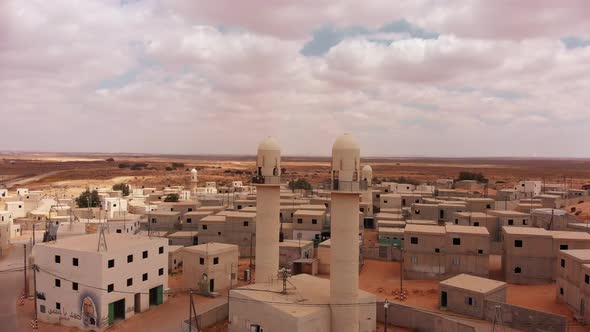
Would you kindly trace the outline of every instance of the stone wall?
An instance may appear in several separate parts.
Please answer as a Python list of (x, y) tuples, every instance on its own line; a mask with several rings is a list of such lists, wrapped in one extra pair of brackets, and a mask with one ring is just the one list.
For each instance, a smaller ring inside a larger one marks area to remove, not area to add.
[(513, 328), (528, 332), (565, 332), (567, 329), (567, 320), (565, 316), (558, 315), (531, 309), (494, 301), (486, 300), (484, 307), (484, 315), (486, 320), (493, 322), (496, 315), (496, 307), (499, 307), (502, 321), (507, 325)]

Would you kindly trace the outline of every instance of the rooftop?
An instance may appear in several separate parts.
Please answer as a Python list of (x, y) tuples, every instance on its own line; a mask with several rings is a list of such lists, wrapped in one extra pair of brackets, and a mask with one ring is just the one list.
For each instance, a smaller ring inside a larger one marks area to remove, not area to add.
[(374, 216), (376, 220), (382, 219), (402, 220), (403, 216), (404, 215), (392, 213), (378, 213)]
[(172, 211), (153, 211), (149, 213), (151, 214), (149, 215), (154, 216), (176, 216), (180, 215), (180, 212)]
[(413, 225), (431, 225), (438, 226), (438, 222), (434, 220), (422, 219), (412, 219), (410, 220), (406, 220), (406, 224), (408, 225), (412, 224)]
[(193, 211), (185, 213), (184, 216), (206, 216), (211, 214), (212, 212), (213, 211), (209, 211), (197, 210), (198, 211)]
[(195, 231), (177, 231), (166, 236), (169, 237), (189, 237), (191, 238), (199, 234), (199, 232)]
[(206, 223), (225, 222), (226, 218), (224, 215), (209, 215), (203, 218), (202, 218), (200, 222), (202, 223)]
[(325, 211), (311, 210), (297, 210), (294, 212), (294, 216), (299, 216), (297, 215), (304, 216), (323, 216), (325, 215)]
[(489, 234), (487, 228), (483, 227), (466, 226), (460, 225), (448, 224), (447, 223), (446, 228), (447, 233), (459, 233), (466, 234), (481, 235), (488, 236)]
[(136, 235), (113, 233), (105, 233), (105, 235), (108, 251), (97, 251), (99, 233), (94, 233), (62, 238), (54, 242), (37, 243), (34, 247), (45, 248), (65, 249), (84, 252), (94, 252), (100, 254), (104, 254), (124, 250), (129, 250), (129, 248), (142, 247), (146, 248), (150, 246), (167, 245), (167, 240), (159, 237), (151, 237)]
[(497, 217), (487, 213), (479, 212), (455, 212), (455, 215), (458, 216), (463, 217), (482, 218), (492, 218)]
[(590, 240), (590, 234), (586, 232), (566, 231), (549, 231), (549, 232), (553, 237), (554, 239), (573, 240)]
[(405, 229), (403, 228), (384, 227), (378, 227), (378, 233), (381, 234), (401, 234), (405, 233)]
[(282, 241), (284, 242), (279, 242), (279, 247), (303, 247), (314, 244), (313, 243), (313, 241), (305, 240), (300, 240), (302, 241), (296, 240), (292, 240), (286, 239)]
[(169, 248), (169, 253), (173, 253), (184, 248), (184, 246), (180, 245), (170, 245)]
[(590, 249), (573, 249), (569, 250), (563, 250), (561, 251), (564, 255), (569, 256), (573, 258), (578, 261), (589, 263), (590, 263)]
[(474, 276), (467, 274), (461, 274), (446, 280), (440, 282), (440, 285), (466, 290), (483, 294), (487, 294), (493, 291), (499, 290), (508, 286), (505, 282)]
[(551, 237), (551, 233), (543, 228), (529, 227), (503, 226), (504, 232), (507, 234), (514, 235), (537, 236), (542, 236)]
[(445, 234), (445, 227), (443, 226), (426, 225), (408, 224), (405, 229), (406, 232), (420, 233), (425, 234)]
[(254, 218), (256, 217), (256, 213), (252, 212), (234, 211), (227, 210), (223, 212), (226, 217), (243, 218)]
[(490, 210), (489, 209), (488, 214), (498, 216), (528, 216), (528, 214), (512, 210)]
[(211, 242), (205, 244), (190, 246), (184, 248), (185, 251), (197, 253), (202, 254), (216, 254), (224, 252), (234, 251), (238, 252), (238, 247), (237, 245), (222, 243), (215, 242)]

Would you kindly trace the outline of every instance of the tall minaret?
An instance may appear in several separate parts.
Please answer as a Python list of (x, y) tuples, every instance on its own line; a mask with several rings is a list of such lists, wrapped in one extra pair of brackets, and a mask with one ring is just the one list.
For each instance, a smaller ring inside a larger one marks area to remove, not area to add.
[(196, 197), (198, 184), (198, 172), (194, 167), (191, 171), (191, 181), (192, 193), (196, 199)]
[(350, 134), (345, 134), (337, 138), (332, 149), (332, 170), (331, 179), (332, 187), (331, 200), (332, 204), (331, 215), (331, 261), (330, 276), (331, 286), (330, 290), (331, 316), (331, 332), (359, 332), (359, 306), (350, 304), (358, 303), (359, 265), (359, 195), (362, 191), (364, 182), (360, 180), (360, 149), (355, 139)]
[(365, 165), (362, 169), (362, 180), (367, 183), (367, 190), (362, 192), (361, 197), (361, 201), (368, 204), (368, 207), (366, 213), (367, 216), (373, 216), (373, 212), (372, 181), (373, 173), (371, 165)]
[(276, 278), (279, 266), (280, 196), (280, 147), (274, 138), (268, 137), (259, 144), (257, 152), (256, 175), (252, 180), (253, 184), (256, 185), (257, 195), (256, 194), (257, 206), (256, 224), (255, 275), (256, 283), (264, 283), (271, 282), (273, 278)]

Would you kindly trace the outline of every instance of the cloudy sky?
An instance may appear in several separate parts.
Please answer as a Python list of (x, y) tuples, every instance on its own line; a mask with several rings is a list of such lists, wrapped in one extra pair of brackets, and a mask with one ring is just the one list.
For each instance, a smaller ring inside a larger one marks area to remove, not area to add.
[(0, 150), (247, 154), (255, 153), (257, 142), (269, 134), (278, 138), (286, 155), (328, 155), (334, 138), (345, 131), (359, 138), (364, 156), (537, 156), (590, 157), (590, 3), (586, 0), (457, 1), (325, 0), (99, 0), (1, 0), (0, 13)]

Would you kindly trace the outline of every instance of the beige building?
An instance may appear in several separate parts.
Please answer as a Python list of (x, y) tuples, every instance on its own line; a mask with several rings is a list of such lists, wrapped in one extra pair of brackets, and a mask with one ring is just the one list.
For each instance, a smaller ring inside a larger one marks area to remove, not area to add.
[(177, 273), (181, 271), (182, 271), (183, 265), (183, 250), (181, 250), (185, 247), (181, 245), (169, 245), (169, 252), (168, 257), (169, 255), (168, 264), (168, 273), (170, 274)]
[[(312, 305), (330, 303), (330, 280), (316, 277), (305, 274), (298, 274), (288, 279), (287, 294), (282, 294), (282, 282), (277, 282), (251, 285), (230, 290), (229, 321), (229, 332), (276, 331), (288, 332), (333, 331), (331, 321), (334, 313), (328, 305)], [(353, 330), (361, 332), (376, 332), (376, 311), (374, 305), (358, 305), (358, 315), (359, 319), (358, 326)], [(356, 303), (376, 303), (375, 295), (359, 290)], [(263, 291), (253, 291), (249, 289), (255, 289)], [(303, 306), (301, 300), (305, 298)]]
[(487, 277), (489, 273), (489, 259), (490, 249), (489, 234), (485, 228), (453, 225), (441, 226), (417, 225), (408, 224), (404, 232), (404, 260), (403, 269), (404, 277), (411, 279), (428, 279), (446, 277), (464, 273), (468, 273)]
[(294, 212), (293, 219), (293, 239), (312, 240), (320, 237), (321, 233), (324, 228), (326, 224), (326, 212), (318, 210), (298, 210)]
[(420, 204), (416, 203), (411, 205), (410, 216), (411, 219), (415, 219), (430, 220), (439, 221), (439, 204)]
[(441, 309), (446, 310), (481, 319), (485, 319), (485, 309), (484, 302), (488, 300), (496, 301), (504, 303), (506, 300), (507, 283), (503, 282), (475, 276), (467, 274), (461, 274), (439, 283), (439, 305)]
[(485, 212), (491, 210), (495, 208), (495, 203), (494, 199), (490, 198), (465, 198), (466, 206), (467, 211), (474, 212)]
[(33, 261), (39, 269), (36, 275), (37, 283), (37, 301), (39, 320), (48, 323), (54, 323), (86, 330), (102, 331), (118, 321), (128, 319), (137, 313), (148, 310), (150, 306), (162, 304), (167, 298), (164, 291), (168, 289), (168, 247), (167, 240), (162, 238), (153, 238), (131, 235), (106, 233), (106, 247), (98, 251), (99, 234), (80, 235), (61, 239), (55, 242), (37, 243), (32, 250)]
[(573, 313), (576, 320), (582, 323), (590, 322), (590, 308), (587, 307), (590, 303), (590, 250), (564, 250), (559, 252), (557, 256), (557, 276), (556, 280), (557, 290), (556, 294), (557, 302), (566, 304)]
[(156, 231), (172, 231), (181, 229), (182, 221), (180, 212), (162, 211), (155, 211), (148, 214), (149, 222), (149, 229)]
[(528, 214), (517, 211), (505, 210), (489, 210), (487, 214), (498, 217), (498, 228), (500, 229), (504, 226), (510, 226), (529, 227), (533, 225), (530, 219), (530, 215)]
[(526, 284), (536, 284), (552, 282), (555, 278), (556, 257), (560, 250), (582, 249), (586, 249), (590, 248), (590, 234), (581, 232), (549, 231), (539, 228), (509, 227), (505, 226), (503, 229), (504, 245), (504, 254), (502, 262), (502, 267), (506, 281), (511, 283)]
[(279, 266), (282, 268), (286, 268), (293, 269), (293, 262), (302, 258), (309, 259), (314, 257), (314, 241), (298, 240), (284, 240), (281, 242), (279, 242)]
[(212, 214), (214, 212), (210, 211), (191, 211), (193, 212), (188, 212), (183, 215), (182, 218), (182, 229), (185, 230), (198, 230), (199, 222), (201, 219)]
[(212, 242), (195, 246), (185, 247), (183, 250), (183, 287), (188, 288), (200, 289), (203, 293), (216, 292), (230, 287), (230, 281), (233, 285), (237, 285), (238, 259), (239, 251), (236, 245)]

